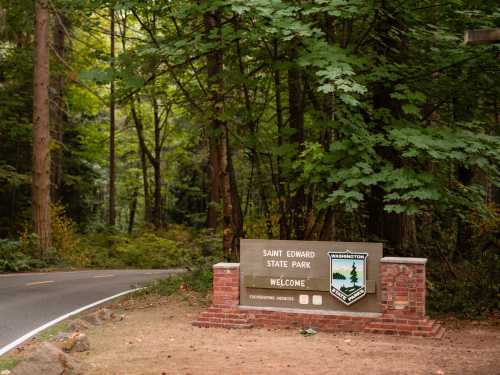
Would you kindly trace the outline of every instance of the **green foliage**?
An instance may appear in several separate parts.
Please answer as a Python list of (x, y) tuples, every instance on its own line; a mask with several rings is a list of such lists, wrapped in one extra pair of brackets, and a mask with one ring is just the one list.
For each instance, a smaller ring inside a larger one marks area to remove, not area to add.
[(43, 259), (38, 258), (36, 250), (36, 236), (24, 232), (18, 241), (6, 240), (0, 240), (0, 271), (12, 272), (27, 271), (46, 267), (97, 268), (159, 268), (196, 267), (216, 259), (222, 259), (222, 255), (219, 237), (213, 233), (204, 231), (195, 233), (182, 226), (173, 226), (170, 230), (163, 232), (150, 232), (146, 231), (131, 236), (123, 234), (110, 232), (90, 233), (83, 235), (75, 234), (73, 225), (64, 215), (60, 207), (53, 207), (54, 244), (56, 247), (47, 252)]
[(500, 310), (500, 258), (498, 254), (500, 247), (498, 242), (496, 248), (487, 250), (480, 254), (472, 260), (465, 260), (453, 263), (453, 272), (446, 270), (445, 265), (430, 264), (428, 306), (429, 311), (433, 313), (451, 313), (466, 318), (487, 317), (491, 312)]
[(141, 291), (140, 294), (171, 295), (181, 291), (193, 291), (200, 294), (203, 297), (207, 297), (208, 293), (212, 289), (213, 275), (213, 267), (211, 266), (224, 258), (211, 256), (212, 257), (198, 258), (194, 263), (190, 271), (186, 273), (178, 275), (173, 275), (167, 278), (155, 281), (147, 285), (145, 290)]
[(0, 189), (5, 190), (10, 188), (19, 186), (30, 182), (29, 176), (17, 172), (16, 169), (9, 165), (0, 165)]
[(80, 245), (75, 226), (72, 220), (67, 215), (63, 206), (56, 204), (51, 206), (51, 221), (53, 246), (57, 253), (57, 258), (63, 263), (76, 266), (84, 264), (86, 260), (81, 258), (82, 254), (79, 250)]
[[(193, 238), (193, 242), (190, 243), (193, 249), (199, 250), (194, 257), (192, 257), (188, 265), (189, 271), (185, 273), (177, 275), (173, 275), (167, 278), (155, 281), (146, 286), (146, 289), (139, 293), (144, 294), (169, 295), (182, 291), (193, 291), (198, 293), (205, 298), (212, 287), (213, 275), (212, 265), (219, 262), (224, 259), (218, 234), (207, 231), (197, 232)], [(167, 236), (170, 237), (173, 235), (178, 238), (178, 233), (181, 227), (177, 227), (177, 229), (169, 230)]]
[(131, 240), (127, 239), (123, 240), (121, 239), (115, 242), (111, 252), (128, 267), (151, 268), (168, 268), (181, 266), (189, 263), (196, 254), (196, 250), (184, 248), (182, 243), (177, 242), (162, 238), (153, 233), (145, 233), (140, 236)]
[(150, 283), (146, 285), (146, 289), (142, 290), (139, 294), (148, 295), (152, 294), (155, 295), (165, 295), (167, 296), (172, 295), (181, 291), (193, 291), (198, 293), (205, 298), (212, 287), (213, 276), (213, 272), (210, 264), (205, 266), (198, 266), (191, 272), (181, 275), (173, 275), (167, 278), (158, 280)]
[(35, 260), (32, 256), (23, 252), (19, 241), (15, 241), (3, 239), (0, 239), (0, 271), (9, 272), (16, 272), (27, 271), (36, 266), (41, 264), (40, 262)]
[(79, 245), (73, 250), (73, 258), (76, 262), (70, 263), (76, 267), (121, 268), (157, 268), (188, 267), (198, 264), (200, 260), (213, 256), (217, 257), (221, 255), (220, 240), (215, 234), (208, 232), (193, 232), (182, 226), (172, 226), (172, 228), (164, 232), (152, 232), (146, 231), (133, 235), (105, 232), (80, 235), (78, 241)]

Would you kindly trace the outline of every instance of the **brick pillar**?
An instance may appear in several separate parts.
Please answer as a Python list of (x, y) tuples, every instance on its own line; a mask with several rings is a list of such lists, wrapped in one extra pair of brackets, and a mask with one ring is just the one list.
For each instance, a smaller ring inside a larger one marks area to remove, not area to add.
[(384, 314), (391, 314), (396, 316), (420, 319), (425, 318), (426, 312), (425, 302), (426, 296), (426, 282), (425, 265), (428, 259), (422, 258), (412, 258), (386, 257), (381, 259), (380, 270), (380, 283), (382, 298), (381, 302)]
[(213, 306), (220, 307), (235, 308), (239, 303), (240, 271), (240, 263), (218, 263), (213, 266)]

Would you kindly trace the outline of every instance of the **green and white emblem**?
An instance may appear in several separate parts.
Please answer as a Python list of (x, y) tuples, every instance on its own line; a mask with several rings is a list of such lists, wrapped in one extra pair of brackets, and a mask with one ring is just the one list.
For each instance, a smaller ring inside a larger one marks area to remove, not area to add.
[(368, 255), (367, 253), (355, 253), (348, 251), (342, 252), (329, 252), (330, 262), (330, 293), (346, 305), (350, 305), (357, 301), (366, 295), (366, 262)]

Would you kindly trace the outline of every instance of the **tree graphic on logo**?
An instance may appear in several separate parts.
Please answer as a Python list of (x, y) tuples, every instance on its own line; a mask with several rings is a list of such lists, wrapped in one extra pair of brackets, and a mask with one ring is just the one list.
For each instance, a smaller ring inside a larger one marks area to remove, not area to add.
[(352, 267), (351, 273), (350, 271), (351, 278), (350, 278), (353, 285), (354, 286), (356, 286), (356, 284), (358, 281), (358, 277), (356, 268), (355, 263), (354, 261)]

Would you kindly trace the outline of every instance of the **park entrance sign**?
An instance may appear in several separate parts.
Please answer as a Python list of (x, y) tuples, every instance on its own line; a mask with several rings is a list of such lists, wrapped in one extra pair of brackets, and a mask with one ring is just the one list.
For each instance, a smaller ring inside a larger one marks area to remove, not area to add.
[(312, 328), (327, 331), (351, 331), (431, 337), (441, 337), (444, 331), (439, 323), (429, 319), (425, 314), (426, 285), (425, 266), (427, 259), (420, 258), (383, 257), (383, 246), (379, 243), (365, 243), (309, 241), (254, 240), (246, 239), (241, 241), (240, 254), (240, 263), (219, 263), (214, 265), (212, 305), (200, 314), (194, 325), (201, 327), (243, 328), (260, 327), (287, 328)]
[(245, 306), (296, 308), (314, 310), (380, 312), (380, 288), (378, 284), (380, 260), (383, 254), (383, 246), (379, 243), (360, 243), (313, 241), (249, 240), (242, 240), (240, 254), (240, 303)]

